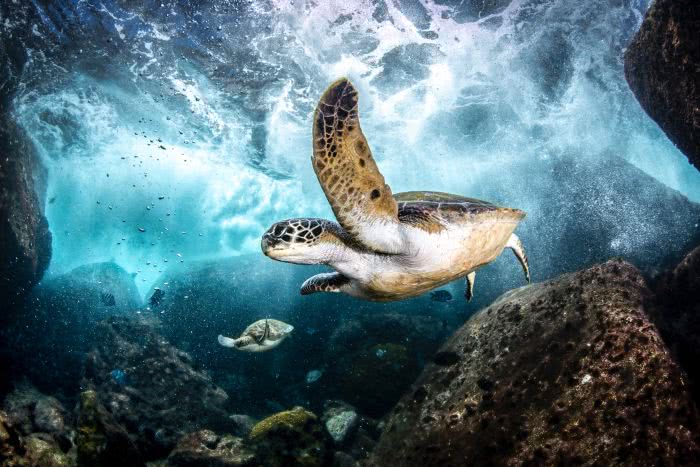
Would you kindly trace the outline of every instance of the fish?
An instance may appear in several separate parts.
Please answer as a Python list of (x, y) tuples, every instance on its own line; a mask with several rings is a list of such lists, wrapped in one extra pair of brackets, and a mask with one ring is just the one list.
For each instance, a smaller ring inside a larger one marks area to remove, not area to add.
[(314, 369), (316, 370), (314, 370), (309, 371), (306, 375), (305, 380), (307, 384), (311, 384), (319, 380), (323, 374), (323, 370)]
[(165, 296), (165, 292), (159, 288), (155, 287), (153, 293), (149, 299), (149, 303), (151, 307), (156, 307), (160, 305)]
[(445, 302), (451, 301), (453, 298), (452, 294), (448, 291), (443, 289), (431, 292), (430, 295), (431, 300), (444, 303)]
[(113, 294), (108, 292), (103, 292), (105, 293), (101, 293), (101, 301), (103, 305), (108, 307), (115, 306), (116, 304), (115, 298)]
[(111, 376), (114, 382), (121, 386), (123, 386), (127, 384), (127, 376), (125, 372), (123, 370), (119, 369), (115, 369), (110, 372), (110, 376)]

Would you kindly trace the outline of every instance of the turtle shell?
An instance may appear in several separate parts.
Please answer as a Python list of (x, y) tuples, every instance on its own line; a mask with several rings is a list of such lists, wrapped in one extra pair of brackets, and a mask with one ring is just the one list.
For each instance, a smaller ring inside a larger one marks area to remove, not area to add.
[(246, 328), (242, 334), (242, 336), (248, 336), (252, 337), (257, 341), (263, 340), (265, 333), (266, 321), (268, 328), (268, 333), (266, 338), (273, 341), (280, 339), (291, 332), (293, 330), (293, 326), (278, 320), (272, 319), (262, 319), (253, 323)]
[(417, 226), (432, 231), (439, 231), (447, 224), (458, 223), (483, 219), (487, 217), (502, 217), (518, 221), (525, 216), (524, 212), (517, 209), (502, 207), (486, 201), (447, 193), (426, 191), (396, 193), (394, 197), (398, 205), (398, 217), (401, 222)]

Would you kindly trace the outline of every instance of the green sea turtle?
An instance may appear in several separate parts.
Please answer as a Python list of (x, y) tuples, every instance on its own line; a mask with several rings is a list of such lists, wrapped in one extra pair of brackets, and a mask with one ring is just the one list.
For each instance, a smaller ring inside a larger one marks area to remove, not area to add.
[(235, 339), (219, 335), (218, 340), (219, 344), (226, 347), (232, 347), (242, 351), (255, 352), (260, 352), (270, 350), (279, 345), (293, 330), (293, 326), (278, 320), (272, 319), (263, 319), (255, 322), (248, 326), (239, 337)]
[(264, 254), (275, 260), (300, 264), (325, 264), (337, 272), (314, 275), (303, 283), (300, 293), (341, 292), (360, 298), (377, 301), (390, 301), (415, 296), (462, 277), (467, 279), (465, 297), (471, 300), (476, 270), (497, 258), (505, 247), (511, 249), (520, 262), (528, 282), (530, 278), (527, 260), (522, 244), (513, 231), (526, 214), (521, 210), (502, 207), (481, 200), (444, 193), (423, 191), (393, 194), (377, 166), (360, 126), (358, 114), (358, 93), (349, 80), (344, 78), (332, 83), (322, 96), (314, 114), (312, 166), (338, 222), (311, 218), (290, 219), (273, 224), (262, 237), (261, 246)]

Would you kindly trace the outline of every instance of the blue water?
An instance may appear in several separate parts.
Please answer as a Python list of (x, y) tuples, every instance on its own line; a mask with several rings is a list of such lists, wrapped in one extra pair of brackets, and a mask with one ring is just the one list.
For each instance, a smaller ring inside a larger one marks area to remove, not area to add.
[[(569, 156), (582, 163), (619, 157), (694, 201), (700, 201), (700, 176), (640, 108), (623, 79), (622, 53), (649, 3), (641, 0), (573, 2), (568, 0), (495, 2), (492, 10), (476, 11), (461, 2), (394, 1), (390, 2), (234, 2), (228, 5), (150, 2), (138, 6), (109, 1), (93, 7), (84, 2), (65, 2), (44, 10), (44, 24), (38, 29), (65, 51), (57, 58), (44, 59), (36, 52), (24, 73), (27, 85), (15, 100), (16, 116), (37, 145), (48, 173), (46, 214), (54, 236), (49, 277), (90, 262), (113, 261), (137, 276), (137, 286), (143, 295), (173, 263), (259, 252), (259, 236), (275, 220), (298, 216), (332, 217), (309, 163), (311, 114), (322, 89), (339, 76), (349, 76), (359, 89), (362, 124), (381, 169), (394, 192), (428, 189), (465, 194), (524, 209), (533, 223), (549, 222), (539, 218), (552, 187), (561, 184), (561, 177), (541, 168), (553, 160)], [(659, 242), (659, 231), (639, 228), (636, 212), (613, 220), (625, 231), (635, 230), (634, 237), (610, 238), (611, 252), (621, 254)], [(557, 226), (549, 235), (561, 235)]]

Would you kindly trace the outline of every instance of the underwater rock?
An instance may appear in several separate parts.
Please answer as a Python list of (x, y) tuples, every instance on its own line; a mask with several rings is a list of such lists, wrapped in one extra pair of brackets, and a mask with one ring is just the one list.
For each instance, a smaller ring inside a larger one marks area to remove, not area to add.
[(327, 436), (320, 421), (316, 415), (300, 407), (296, 407), (290, 410), (280, 412), (264, 419), (254, 426), (249, 435), (249, 440), (254, 444), (258, 461), (267, 467), (284, 467), (290, 465), (319, 466), (328, 465), (330, 454)]
[(686, 372), (690, 381), (696, 404), (700, 404), (700, 267), (700, 245), (690, 253), (674, 268), (661, 276), (654, 284), (655, 297), (650, 306), (650, 316), (659, 329), (664, 340), (676, 358), (679, 364)]
[[(46, 280), (34, 288), (26, 301), (23, 314), (13, 323), (0, 331), (13, 355), (12, 362), (18, 377), (25, 376), (43, 392), (76, 397), (84, 358), (99, 335), (96, 331), (96, 323), (109, 316), (122, 315), (136, 311), (142, 304), (132, 276), (115, 263), (96, 263), (79, 267), (66, 274)], [(104, 296), (109, 296), (110, 300), (106, 302)]]
[(111, 466), (115, 467), (124, 465), (137, 466), (145, 466), (144, 461), (135, 444), (130, 438), (124, 427), (117, 422), (112, 414), (102, 404), (96, 391), (92, 390), (86, 390), (80, 394), (79, 411), (76, 440), (78, 465), (83, 466)]
[[(0, 320), (5, 321), (17, 312), (13, 305), (20, 303), (22, 299), (41, 278), (49, 263), (51, 255), (51, 237), (43, 207), (43, 196), (45, 172), (40, 163), (34, 147), (28, 136), (17, 124), (4, 106), (0, 106), (0, 153), (2, 160), (0, 167), (0, 300), (3, 305)], [(2, 47), (0, 47), (0, 61), (2, 57)]]
[(248, 415), (242, 414), (235, 414), (228, 416), (235, 426), (230, 432), (236, 436), (246, 437), (258, 421), (252, 417)]
[(642, 458), (673, 466), (691, 463), (700, 455), (697, 439), (698, 415), (687, 388), (686, 378), (672, 359), (656, 329), (644, 313), (644, 301), (650, 293), (639, 271), (625, 261), (613, 260), (582, 271), (508, 292), (487, 308), (480, 311), (447, 341), (440, 351), (455, 353), (460, 360), (452, 365), (428, 364), (414, 385), (392, 412), (369, 465), (425, 466), (512, 465), (634, 464)]
[(338, 355), (334, 364), (329, 370), (329, 390), (333, 396), (349, 402), (364, 414), (374, 417), (379, 417), (389, 411), (419, 374), (420, 370), (417, 359), (413, 357), (408, 348), (404, 345), (392, 343), (367, 344), (354, 351)]
[(218, 467), (233, 466), (248, 466), (252, 467), (257, 465), (253, 451), (246, 446), (241, 438), (229, 435), (220, 436), (210, 430), (202, 430), (185, 435), (181, 438), (167, 459), (167, 466), (190, 467), (204, 467), (213, 466)]
[(324, 412), (321, 419), (331, 437), (336, 444), (342, 445), (348, 441), (354, 433), (358, 426), (360, 419), (354, 408), (348, 404), (338, 401), (328, 401), (325, 405)]
[(25, 455), (31, 466), (52, 467), (67, 467), (76, 465), (76, 460), (74, 457), (74, 452), (64, 453), (51, 437), (43, 434), (32, 434), (25, 438), (24, 437)]
[[(21, 82), (22, 74), (29, 57), (20, 35), (32, 37), (30, 30), (20, 31), (13, 34), (4, 34), (0, 46), (0, 138), (0, 300), (3, 306), (0, 316), (0, 322), (7, 319), (16, 311), (12, 305), (17, 304), (42, 277), (51, 257), (51, 236), (44, 213), (44, 196), (46, 172), (40, 161), (38, 154), (28, 134), (17, 124), (13, 114), (13, 101)], [(19, 6), (3, 4), (0, 8), (0, 16), (8, 19)]]
[[(185, 434), (206, 428), (222, 432), (235, 429), (236, 425), (229, 417), (225, 407), (228, 400), (227, 394), (213, 383), (207, 374), (194, 368), (190, 356), (169, 344), (147, 324), (123, 318), (113, 317), (99, 324), (95, 330), (101, 339), (86, 359), (82, 386), (93, 388), (100, 404), (108, 408), (115, 421), (123, 427), (132, 443), (136, 446), (144, 459), (149, 460), (165, 457), (179, 439)], [(121, 369), (125, 375), (122, 383), (116, 381), (112, 374), (113, 369)]]
[(23, 384), (19, 386), (5, 398), (3, 405), (8, 420), (24, 435), (29, 435), (33, 433), (42, 433), (51, 437), (56, 445), (66, 452), (73, 446), (73, 439), (74, 435), (70, 418), (63, 406), (56, 398), (42, 394), (30, 385)]
[(4, 467), (17, 467), (29, 465), (23, 457), (25, 450), (23, 445), (20, 431), (14, 426), (12, 422), (4, 411), (0, 410), (0, 464)]
[(700, 42), (698, 38), (698, 25), (700, 21), (700, 4), (695, 0), (655, 0), (649, 8), (639, 30), (627, 48), (624, 59), (626, 80), (642, 107), (686, 156), (693, 165), (700, 170)]

